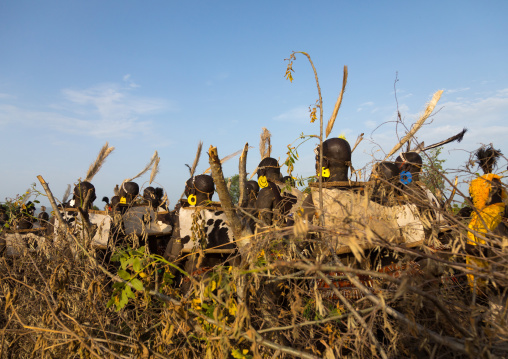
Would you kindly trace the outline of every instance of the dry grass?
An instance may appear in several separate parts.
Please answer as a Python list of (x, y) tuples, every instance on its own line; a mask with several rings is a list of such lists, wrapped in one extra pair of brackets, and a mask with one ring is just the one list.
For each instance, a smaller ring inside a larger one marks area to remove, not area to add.
[[(111, 261), (110, 254), (97, 251), (72, 251), (47, 245), (44, 250), (29, 252), (19, 257), (0, 257), (0, 327), (0, 358), (217, 358), (238, 357), (245, 349), (245, 357), (267, 358), (276, 357), (332, 358), (337, 357), (435, 358), (504, 357), (508, 355), (508, 343), (506, 292), (508, 277), (506, 254), (507, 239), (491, 234), (485, 237), (487, 244), (475, 255), (490, 264), (487, 269), (466, 265), (466, 240), (467, 222), (444, 210), (432, 208), (427, 203), (418, 203), (420, 211), (439, 210), (449, 224), (448, 230), (440, 234), (432, 220), (423, 220), (427, 235), (424, 244), (412, 247), (398, 243), (396, 239), (381, 236), (352, 214), (327, 226), (297, 220), (294, 227), (271, 227), (251, 238), (250, 248), (239, 265), (216, 267), (208, 273), (187, 279), (188, 292), (184, 293), (174, 282), (186, 275), (178, 274), (171, 284), (162, 274), (169, 272), (170, 265), (154, 255), (142, 254), (144, 291), (134, 291), (134, 296), (123, 309), (107, 308), (108, 301), (115, 296), (115, 283), (123, 283), (116, 274), (120, 263)], [(378, 270), (388, 254), (401, 264), (418, 263), (417, 267), (409, 265), (397, 277)], [(467, 272), (489, 281), (479, 292), (471, 291), (466, 278)], [(339, 254), (329, 246), (338, 235), (350, 239), (347, 250)], [(348, 293), (330, 285), (338, 279), (353, 288), (359, 299), (348, 299)], [(330, 284), (328, 292), (318, 289), (326, 284)]]

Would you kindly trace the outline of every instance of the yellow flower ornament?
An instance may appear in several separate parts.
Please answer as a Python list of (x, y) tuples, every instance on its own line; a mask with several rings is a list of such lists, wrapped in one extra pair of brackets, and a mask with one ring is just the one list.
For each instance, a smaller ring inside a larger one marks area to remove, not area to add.
[(195, 206), (197, 202), (197, 196), (192, 194), (188, 196), (187, 201), (191, 206)]
[(260, 188), (264, 188), (268, 187), (268, 182), (266, 176), (260, 176), (258, 179), (258, 184)]
[(322, 177), (326, 178), (330, 177), (330, 169), (328, 168), (322, 167)]

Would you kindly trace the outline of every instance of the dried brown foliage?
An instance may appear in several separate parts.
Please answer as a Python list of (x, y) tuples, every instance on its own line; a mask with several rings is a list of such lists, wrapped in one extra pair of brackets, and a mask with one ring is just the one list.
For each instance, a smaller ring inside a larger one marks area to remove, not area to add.
[[(0, 260), (0, 306), (1, 311), (0, 358), (219, 358), (240, 356), (262, 358), (276, 357), (331, 358), (337, 357), (364, 358), (378, 357), (453, 358), (508, 356), (507, 304), (508, 268), (506, 258), (506, 238), (491, 233), (485, 236), (486, 243), (476, 254), (466, 251), (467, 220), (461, 220), (446, 209), (437, 209), (406, 192), (407, 198), (418, 205), (421, 212), (438, 211), (449, 225), (447, 231), (440, 231), (429, 217), (422, 218), (427, 235), (424, 243), (411, 247), (381, 236), (352, 213), (332, 225), (322, 226), (317, 222), (297, 220), (294, 227), (270, 227), (250, 238), (250, 248), (240, 265), (217, 267), (211, 272), (188, 279), (189, 292), (185, 294), (175, 285), (163, 281), (161, 273), (170, 267), (159, 258), (145, 254), (147, 264), (143, 280), (144, 290), (135, 292), (135, 296), (118, 312), (106, 306), (113, 294), (113, 284), (123, 282), (117, 275), (118, 264), (99, 251), (72, 251), (68, 248), (55, 248), (49, 236), (45, 246), (14, 257), (3, 256)], [(387, 251), (401, 263), (417, 262), (419, 267), (415, 269), (409, 265), (396, 276), (378, 270)], [(360, 299), (351, 299), (346, 292), (331, 285), (337, 278), (354, 286)], [(489, 282), (477, 292), (470, 289), (466, 276), (469, 272)], [(329, 246), (338, 235), (348, 239), (348, 249), (339, 254)], [(477, 256), (490, 264), (486, 269), (465, 264), (466, 255)], [(331, 286), (328, 297), (319, 288), (324, 282)]]

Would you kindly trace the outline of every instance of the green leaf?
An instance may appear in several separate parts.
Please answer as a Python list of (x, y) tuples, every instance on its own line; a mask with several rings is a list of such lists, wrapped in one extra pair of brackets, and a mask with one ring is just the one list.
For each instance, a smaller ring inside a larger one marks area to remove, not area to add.
[(142, 263), (139, 259), (140, 258), (134, 258), (133, 263), (132, 261), (133, 268), (135, 272), (139, 272), (142, 271), (143, 268)]
[(127, 295), (124, 290), (121, 294), (121, 298), (118, 304), (117, 305), (117, 311), (118, 311), (124, 307), (128, 303), (128, 299)]
[(129, 257), (131, 258), (121, 259), (121, 266), (124, 270), (125, 269), (133, 262), (135, 258)]
[(121, 282), (116, 282), (113, 284), (113, 288), (123, 288), (125, 285), (125, 283)]
[(114, 303), (115, 301), (114, 302), (114, 297), (110, 299), (107, 304), (107, 308), (111, 307)]
[(119, 277), (127, 281), (131, 279), (131, 276), (127, 271), (123, 270), (119, 270), (118, 273)]
[(138, 279), (136, 278), (131, 281), (131, 283), (133, 288), (139, 291), (143, 291), (144, 289), (142, 282)]
[(130, 298), (134, 299), (135, 297), (135, 296), (130, 287), (128, 286), (126, 286), (125, 289), (126, 294), (128, 298)]

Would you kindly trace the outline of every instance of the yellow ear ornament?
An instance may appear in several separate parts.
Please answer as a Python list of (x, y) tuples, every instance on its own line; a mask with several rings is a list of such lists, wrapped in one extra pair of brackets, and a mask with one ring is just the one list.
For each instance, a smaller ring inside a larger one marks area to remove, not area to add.
[(328, 168), (322, 167), (322, 177), (326, 178), (330, 177), (330, 170)]
[(258, 179), (258, 184), (260, 188), (264, 188), (268, 187), (268, 184), (266, 176), (260, 176)]
[(195, 206), (197, 201), (197, 196), (192, 194), (188, 196), (187, 201), (191, 206)]
[(126, 204), (126, 198), (125, 197), (121, 197), (119, 203), (122, 204)]

